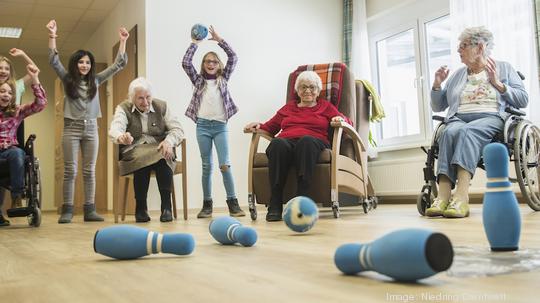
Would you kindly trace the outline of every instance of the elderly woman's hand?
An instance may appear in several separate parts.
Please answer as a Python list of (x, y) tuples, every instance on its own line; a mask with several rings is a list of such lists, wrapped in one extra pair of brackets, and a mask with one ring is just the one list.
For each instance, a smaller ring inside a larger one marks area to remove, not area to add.
[(435, 89), (440, 89), (442, 83), (445, 81), (449, 74), (449, 70), (447, 66), (445, 65), (443, 65), (436, 71), (432, 88)]
[(251, 132), (253, 133), (257, 131), (260, 127), (260, 123), (258, 122), (252, 122), (248, 124), (244, 127), (244, 132), (247, 133)]
[(343, 117), (339, 116), (335, 116), (331, 118), (331, 122), (343, 122), (346, 120)]
[(501, 93), (505, 93), (506, 89), (505, 85), (499, 80), (498, 76), (498, 72), (496, 63), (494, 59), (488, 56), (487, 60), (486, 69), (490, 83)]

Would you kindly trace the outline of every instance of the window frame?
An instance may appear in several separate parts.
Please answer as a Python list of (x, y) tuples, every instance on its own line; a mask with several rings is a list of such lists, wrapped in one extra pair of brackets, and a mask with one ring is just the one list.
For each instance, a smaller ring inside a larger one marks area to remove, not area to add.
[(382, 123), (377, 124), (373, 134), (377, 143), (376, 152), (416, 148), (430, 145), (433, 128), (432, 117), (433, 113), (430, 104), (430, 96), (431, 86), (429, 82), (429, 68), (427, 50), (426, 24), (432, 21), (449, 15), (449, 8), (448, 1), (438, 0), (434, 1), (420, 0), (412, 3), (401, 5), (382, 14), (371, 17), (368, 21), (369, 51), (370, 51), (372, 76), (374, 86), (380, 91), (379, 74), (379, 62), (377, 46), (378, 42), (413, 28), (416, 76), (414, 83), (417, 90), (417, 97), (419, 124), (420, 130), (418, 134), (382, 139)]

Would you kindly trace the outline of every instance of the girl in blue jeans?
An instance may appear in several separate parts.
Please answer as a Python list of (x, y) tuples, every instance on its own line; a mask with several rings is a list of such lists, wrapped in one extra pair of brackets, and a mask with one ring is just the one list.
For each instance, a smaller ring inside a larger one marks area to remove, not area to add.
[(227, 120), (238, 111), (229, 93), (227, 83), (237, 62), (237, 56), (227, 43), (218, 35), (211, 25), (209, 31), (211, 35), (210, 40), (217, 41), (219, 46), (224, 50), (228, 57), (225, 67), (216, 52), (209, 52), (204, 55), (201, 65), (201, 74), (197, 73), (192, 63), (193, 56), (198, 47), (199, 40), (193, 40), (183, 58), (182, 66), (194, 86), (193, 96), (185, 114), (197, 124), (196, 131), (202, 162), (203, 208), (196, 217), (201, 218), (212, 217), (211, 173), (212, 169), (212, 143), (216, 147), (219, 164), (227, 196), (226, 202), (231, 216), (246, 216), (238, 204), (235, 192), (229, 157), (228, 134)]

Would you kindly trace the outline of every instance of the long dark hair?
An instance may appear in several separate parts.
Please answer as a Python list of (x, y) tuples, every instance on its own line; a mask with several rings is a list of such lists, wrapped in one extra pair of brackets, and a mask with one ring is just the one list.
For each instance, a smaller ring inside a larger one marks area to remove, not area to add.
[[(97, 92), (97, 88), (95, 82), (95, 59), (92, 53), (88, 51), (84, 50), (79, 50), (71, 55), (68, 66), (68, 73), (66, 79), (66, 87), (65, 89), (66, 93), (70, 98), (75, 99), (82, 97), (90, 99), (93, 99)], [(87, 96), (79, 96), (78, 86), (83, 78), (79, 71), (78, 65), (78, 61), (84, 56), (88, 56), (90, 60), (91, 66), (90, 70), (86, 76), (83, 76), (86, 78), (88, 87)]]
[(6, 83), (10, 88), (12, 92), (12, 97), (8, 105), (4, 108), (2, 110), (4, 114), (5, 115), (9, 117), (13, 117), (15, 114), (17, 110), (16, 102), (16, 85), (14, 81), (10, 80), (11, 81), (0, 82), (0, 86), (2, 86)]

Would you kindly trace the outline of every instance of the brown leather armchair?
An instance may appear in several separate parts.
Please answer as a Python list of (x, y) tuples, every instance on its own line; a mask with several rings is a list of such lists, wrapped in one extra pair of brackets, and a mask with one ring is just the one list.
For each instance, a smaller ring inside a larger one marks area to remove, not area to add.
[[(307, 65), (300, 66), (289, 75), (287, 91), (287, 102), (298, 98), (294, 90), (294, 83), (298, 74), (305, 70), (313, 70), (318, 73), (322, 80), (323, 86), (320, 96), (336, 105), (339, 111), (351, 119), (354, 127), (344, 122), (332, 122), (329, 131), (329, 140), (332, 144), (331, 148), (322, 152), (315, 171), (314, 184), (309, 197), (326, 207), (331, 206), (335, 218), (339, 217), (339, 197), (341, 192), (358, 197), (358, 204), (362, 205), (366, 214), (369, 209), (376, 207), (377, 202), (367, 169), (367, 145), (369, 126), (369, 111), (370, 107), (368, 93), (361, 82), (356, 83), (352, 74), (344, 64), (340, 63), (325, 64)], [(252, 221), (257, 219), (256, 203), (268, 205), (271, 193), (269, 184), (268, 169), (268, 159), (264, 151), (258, 151), (260, 137), (271, 141), (273, 136), (261, 130), (252, 134), (249, 153), (248, 176), (248, 203)], [(295, 196), (296, 190), (295, 173), (294, 168), (289, 171), (288, 181), (284, 189), (284, 203)]]

